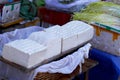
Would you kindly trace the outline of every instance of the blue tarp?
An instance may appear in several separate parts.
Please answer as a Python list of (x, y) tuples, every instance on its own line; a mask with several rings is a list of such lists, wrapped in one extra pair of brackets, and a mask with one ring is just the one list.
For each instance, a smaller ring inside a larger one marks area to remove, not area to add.
[[(89, 70), (89, 74), (88, 78), (90, 78), (87, 80), (118, 80), (118, 78), (120, 75), (120, 57), (107, 53), (97, 49), (94, 48), (90, 50), (90, 52), (89, 57), (94, 60), (97, 61), (98, 61), (99, 64), (93, 68)], [(77, 76), (78, 77), (72, 80), (84, 80), (84, 75), (85, 77), (84, 73), (81, 74)]]
[(101, 51), (97, 49), (93, 49), (91, 50), (90, 51), (90, 58), (95, 60), (99, 62), (99, 63), (96, 67), (92, 68), (89, 72), (89, 80), (118, 80), (118, 78), (120, 74), (120, 57), (114, 55)]

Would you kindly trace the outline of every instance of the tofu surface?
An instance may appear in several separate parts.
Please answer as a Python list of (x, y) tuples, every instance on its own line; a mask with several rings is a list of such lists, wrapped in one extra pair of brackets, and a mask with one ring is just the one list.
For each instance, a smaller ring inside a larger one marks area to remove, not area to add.
[(37, 32), (30, 35), (28, 39), (30, 39), (36, 41), (38, 43), (43, 45), (47, 47), (47, 52), (45, 52), (49, 55), (45, 55), (49, 57), (47, 58), (50, 58), (60, 54), (61, 52), (61, 38), (60, 38), (54, 34), (49, 32), (50, 31), (39, 31), (41, 32)]
[(41, 62), (45, 59), (47, 58), (43, 56), (46, 54), (46, 47), (37, 43), (34, 41), (26, 39), (23, 40), (17, 40), (9, 43), (4, 46), (2, 54), (3, 58), (4, 58), (12, 62), (16, 63), (25, 67), (29, 68), (36, 65)]

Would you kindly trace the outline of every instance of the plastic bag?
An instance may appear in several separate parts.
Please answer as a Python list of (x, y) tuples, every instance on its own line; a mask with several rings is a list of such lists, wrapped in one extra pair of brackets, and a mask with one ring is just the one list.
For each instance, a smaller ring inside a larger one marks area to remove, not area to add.
[(120, 26), (119, 22), (120, 24), (120, 6), (116, 4), (109, 2), (94, 2), (96, 3), (92, 3), (85, 8), (85, 9), (80, 12), (76, 13), (74, 13), (73, 19), (76, 20), (81, 20), (89, 23), (94, 22), (96, 22), (104, 24), (110, 26)]
[(31, 2), (27, 0), (21, 0), (21, 7), (20, 12), (20, 16), (27, 20), (33, 20), (36, 15), (37, 11), (37, 9), (34, 3)]
[(115, 4), (111, 2), (94, 2), (96, 3), (91, 3), (91, 4), (86, 7), (88, 8), (84, 8), (86, 9), (81, 12), (95, 13), (103, 13), (104, 15), (104, 13), (112, 15), (118, 17), (120, 17), (120, 5)]
[(113, 16), (112, 16), (108, 14), (92, 13), (82, 12), (84, 13), (75, 13), (73, 17), (74, 20), (81, 20), (89, 23), (96, 22), (97, 22), (111, 26), (120, 26), (120, 18)]
[(50, 9), (59, 10), (71, 12), (77, 12), (84, 8), (85, 6), (92, 2), (100, 1), (98, 0), (74, 0), (73, 2), (66, 4), (64, 4), (60, 3), (60, 0), (45, 0), (46, 6), (46, 7)]

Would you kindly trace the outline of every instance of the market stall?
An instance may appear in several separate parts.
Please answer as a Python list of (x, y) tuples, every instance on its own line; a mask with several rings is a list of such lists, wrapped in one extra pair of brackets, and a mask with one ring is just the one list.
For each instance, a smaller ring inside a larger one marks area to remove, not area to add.
[[(36, 26), (23, 29), (19, 29), (14, 31), (2, 34), (1, 35), (1, 50), (2, 56), (0, 60), (2, 61), (0, 65), (1, 65), (1, 71), (2, 71), (1, 75), (6, 78), (14, 80), (15, 79), (20, 80), (18, 79), (26, 80), (33, 79), (36, 71), (39, 72), (49, 72), (57, 73), (57, 72), (65, 74), (69, 74), (76, 68), (78, 64), (84, 63), (84, 58), (88, 58), (89, 54), (88, 56), (89, 50), (91, 45), (89, 44), (88, 44), (82, 48), (82, 46), (80, 49), (80, 46), (88, 42), (92, 38), (93, 34), (93, 27), (83, 22), (79, 21), (72, 21), (68, 23), (67, 23), (61, 27), (58, 25), (48, 28), (44, 29)], [(67, 53), (71, 53), (71, 50), (76, 50), (74, 49), (79, 48), (78, 51), (72, 53), (74, 54), (67, 56), (61, 60), (49, 64), (43, 65), (44, 64), (52, 61), (61, 57), (62, 56), (67, 55)], [(59, 64), (57, 63), (61, 63), (61, 65), (55, 66), (55, 64)], [(27, 56), (26, 54), (29, 54), (29, 55), (31, 57), (24, 57)], [(38, 52), (39, 50), (40, 52), (39, 53), (37, 52), (36, 54), (36, 47)], [(80, 38), (83, 34), (84, 35), (82, 39)], [(50, 65), (51, 66), (52, 64), (53, 68), (51, 69)], [(30, 55), (31, 51), (32, 49), (32, 55)], [(47, 54), (48, 55), (43, 55), (42, 53)], [(33, 55), (33, 53), (38, 56), (35, 56)], [(47, 66), (49, 68), (47, 68), (43, 66)], [(63, 70), (67, 70), (68, 68), (68, 72)], [(15, 75), (16, 71), (18, 74)], [(89, 37), (84, 37), (85, 35)], [(14, 65), (17, 64), (18, 64), (18, 66)], [(78, 32), (82, 30), (82, 32)], [(36, 45), (35, 47), (32, 45)], [(15, 66), (15, 68), (13, 67), (11, 66)], [(84, 25), (84, 28), (80, 28), (83, 27)], [(74, 42), (71, 44), (69, 43)], [(77, 30), (75, 29), (76, 27), (77, 29)], [(89, 34), (86, 33), (90, 32), (89, 33)], [(29, 50), (28, 51), (28, 52), (25, 51)], [(55, 68), (58, 67), (57, 69)], [(66, 31), (67, 29), (67, 33)], [(3, 68), (4, 66), (4, 70)]]
[[(78, 75), (85, 72), (84, 80), (119, 80), (120, 74), (119, 64), (120, 48), (119, 49), (120, 43), (120, 10), (119, 1), (107, 0), (102, 1), (98, 0), (55, 0), (53, 3), (53, 0), (1, 0), (0, 3), (0, 43), (0, 79), (11, 80), (57, 80), (73, 80), (82, 80), (82, 75)], [(14, 31), (4, 32), (4, 29), (10, 28), (14, 28)], [(22, 29), (18, 29), (13, 26), (19, 25)], [(25, 27), (21, 27), (22, 24)]]

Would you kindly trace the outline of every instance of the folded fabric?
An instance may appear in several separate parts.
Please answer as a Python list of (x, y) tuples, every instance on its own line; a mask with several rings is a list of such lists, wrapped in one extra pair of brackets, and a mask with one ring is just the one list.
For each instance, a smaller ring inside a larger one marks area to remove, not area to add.
[[(89, 51), (89, 50), (91, 46), (91, 44), (89, 43), (87, 44), (83, 47), (82, 47), (77, 51), (72, 54), (67, 56), (60, 60), (49, 63), (42, 66), (41, 66), (35, 70), (35, 75), (39, 72), (44, 72), (55, 73), (70, 74), (72, 72), (73, 72), (74, 69), (80, 64), (81, 64), (85, 56), (86, 56), (87, 59)], [(87, 57), (86, 55), (87, 53)]]
[(87, 44), (86, 46), (82, 47), (82, 50), (80, 47), (80, 50), (79, 48), (77, 52), (80, 53), (84, 53), (84, 58), (89, 58), (89, 50), (91, 46), (91, 44)]

